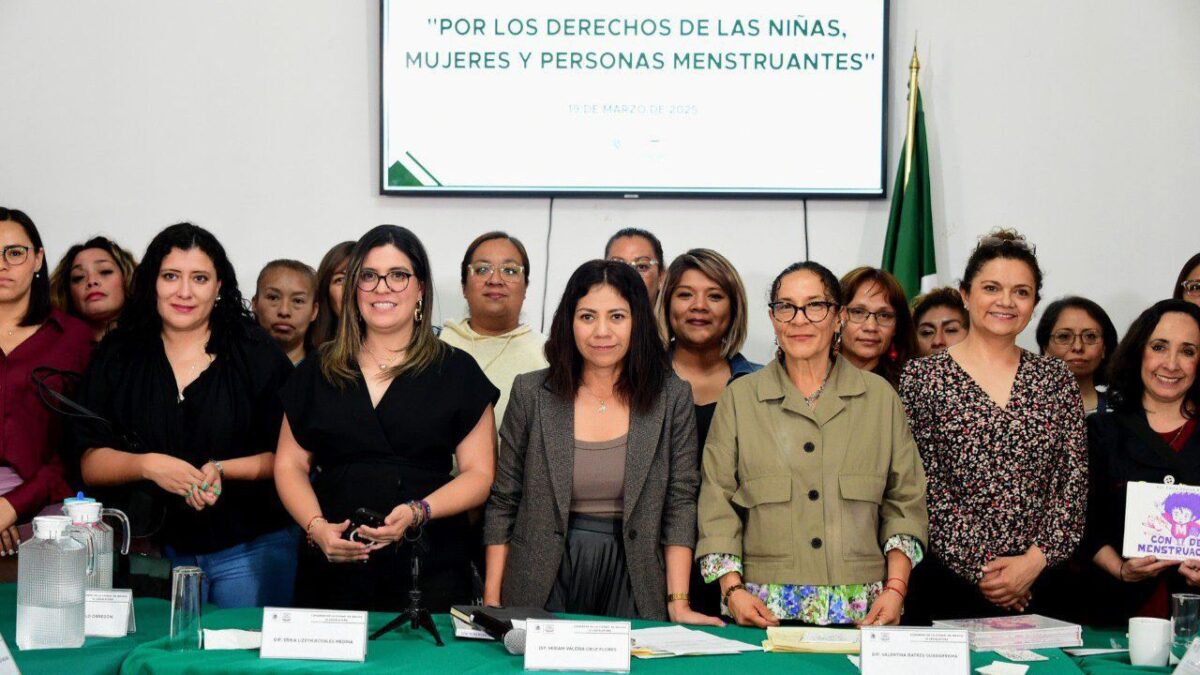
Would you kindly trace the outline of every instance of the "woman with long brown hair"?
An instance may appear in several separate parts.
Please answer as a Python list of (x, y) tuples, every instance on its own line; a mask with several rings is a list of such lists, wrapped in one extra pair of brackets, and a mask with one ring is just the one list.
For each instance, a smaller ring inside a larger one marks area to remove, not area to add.
[[(366, 233), (354, 247), (347, 266), (346, 295), (335, 339), (321, 346), (319, 354), (302, 362), (281, 392), (285, 410), (274, 471), (280, 498), (295, 521), (305, 529), (312, 547), (301, 562), (305, 587), (297, 588), (298, 602), (307, 606), (388, 611), (405, 607), (413, 581), (409, 572), (414, 546), (404, 541), (420, 540), (423, 548), (420, 585), (425, 605), (437, 613), (471, 600), (470, 545), (465, 511), (483, 505), (494, 476), (495, 438), (493, 407), (499, 395), (471, 356), (438, 340), (431, 327), (433, 308), (432, 274), (424, 246), (409, 229), (383, 224)], [(375, 526), (351, 527), (351, 520), (362, 508), (377, 513), (383, 522)], [(454, 458), (460, 471), (450, 475)]]

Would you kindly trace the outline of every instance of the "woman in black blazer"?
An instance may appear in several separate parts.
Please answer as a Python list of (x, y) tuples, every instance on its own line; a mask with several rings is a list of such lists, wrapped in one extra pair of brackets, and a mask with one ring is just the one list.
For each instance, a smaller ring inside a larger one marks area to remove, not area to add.
[(695, 534), (698, 475), (693, 401), (688, 385), (672, 375), (640, 277), (625, 263), (598, 260), (585, 263), (571, 276), (553, 321), (546, 351), (550, 368), (517, 377), (501, 429), (498, 468), (485, 515), (487, 558), (484, 604), (543, 607), (555, 611), (722, 625), (719, 620), (691, 611), (687, 593)]
[(1200, 433), (1196, 432), (1200, 390), (1196, 375), (1200, 349), (1200, 307), (1178, 300), (1166, 300), (1153, 305), (1136, 319), (1114, 354), (1110, 390), (1115, 402), (1115, 412), (1089, 417), (1090, 491), (1087, 531), (1079, 550), (1080, 557), (1090, 559), (1103, 573), (1089, 595), (1100, 600), (1090, 613), (1094, 622), (1122, 623), (1131, 615), (1166, 617), (1168, 594), (1200, 586), (1200, 560), (1161, 561), (1152, 556), (1124, 559), (1120, 555), (1124, 534), (1126, 487), (1131, 480), (1160, 483), (1171, 477), (1175, 483), (1200, 486)]

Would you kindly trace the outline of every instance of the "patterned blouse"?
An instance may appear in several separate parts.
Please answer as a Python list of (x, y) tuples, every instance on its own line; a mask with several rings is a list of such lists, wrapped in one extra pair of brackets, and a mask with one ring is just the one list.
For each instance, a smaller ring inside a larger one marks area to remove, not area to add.
[(1087, 489), (1087, 454), (1083, 404), (1078, 384), (1063, 361), (1022, 351), (1008, 406), (1000, 408), (946, 351), (908, 362), (902, 376), (900, 392), (926, 470), (930, 529), (929, 548), (952, 572), (975, 584), (982, 578), (982, 567), (996, 557), (1019, 555), (1036, 543), (1051, 566), (1066, 560), (1077, 546), (1084, 529)]
[[(762, 584), (743, 581), (747, 591), (761, 600), (777, 619), (797, 620), (816, 625), (851, 624), (864, 620), (873, 602), (883, 590), (883, 580), (869, 584), (822, 585)], [(742, 561), (737, 555), (713, 553), (703, 556), (700, 561), (701, 571), (705, 582), (710, 584), (730, 572), (742, 573)], [(910, 535), (901, 534), (890, 537), (884, 545), (884, 554), (893, 549), (898, 549), (908, 556), (914, 567), (923, 559), (920, 542)], [(724, 599), (721, 599), (721, 613), (731, 616)]]

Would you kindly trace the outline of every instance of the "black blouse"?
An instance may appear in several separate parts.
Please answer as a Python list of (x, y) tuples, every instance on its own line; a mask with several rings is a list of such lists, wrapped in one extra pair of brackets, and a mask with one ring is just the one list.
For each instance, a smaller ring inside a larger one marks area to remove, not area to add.
[[(180, 458), (199, 468), (211, 459), (225, 460), (274, 451), (283, 414), (277, 393), (293, 369), (284, 353), (262, 328), (248, 323), (226, 339), (210, 366), (180, 394), (161, 339), (114, 334), (101, 343), (80, 385), (79, 403), (136, 436), (143, 448), (128, 447), (114, 431), (94, 422), (75, 422), (73, 447), (80, 455), (89, 448), (110, 447), (131, 452), (161, 453)], [(154, 496), (155, 506), (130, 514), (131, 520), (167, 517), (157, 538), (183, 554), (203, 554), (222, 550), (286, 526), (287, 520), (272, 481), (226, 480), (217, 503), (198, 512), (187, 505), (181, 496), (169, 494), (147, 481), (128, 487), (128, 493)], [(146, 529), (147, 523), (133, 523), (134, 532)]]
[[(1089, 448), (1089, 488), (1087, 527), (1076, 556), (1081, 564), (1090, 567), (1093, 556), (1106, 545), (1112, 546), (1120, 556), (1123, 545), (1127, 486), (1129, 482), (1162, 483), (1169, 474), (1179, 484), (1200, 485), (1200, 433), (1194, 434), (1180, 452), (1175, 452), (1149, 425), (1143, 412), (1110, 412), (1090, 416), (1087, 420)], [(1169, 592), (1193, 592), (1175, 568), (1169, 568), (1157, 577), (1136, 583), (1121, 583), (1106, 573), (1093, 573), (1090, 578), (1096, 580), (1085, 592), (1097, 598), (1092, 613), (1095, 623), (1121, 623), (1139, 611), (1164, 580)]]
[[(404, 374), (391, 382), (374, 409), (366, 383), (361, 375), (343, 389), (327, 381), (321, 372), (319, 357), (302, 361), (280, 393), (290, 428), (300, 447), (311, 453), (318, 472), (313, 486), (324, 516), (332, 523), (342, 522), (364, 507), (385, 515), (402, 502), (424, 498), (450, 480), (454, 454), (459, 443), (473, 430), (487, 406), (498, 401), (499, 392), (468, 353), (450, 347), (443, 360), (417, 374)], [(430, 560), (466, 562), (469, 550), (464, 518), (436, 519), (426, 528), (431, 546)]]

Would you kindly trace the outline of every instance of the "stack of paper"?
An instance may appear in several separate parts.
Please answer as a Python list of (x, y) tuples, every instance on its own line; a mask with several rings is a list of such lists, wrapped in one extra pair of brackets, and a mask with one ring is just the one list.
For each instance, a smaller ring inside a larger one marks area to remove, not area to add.
[(1039, 649), (1077, 647), (1083, 644), (1081, 626), (1039, 615), (1025, 615), (988, 618), (934, 621), (932, 626), (967, 630), (972, 651), (990, 651), (1015, 648), (1028, 649)]
[(675, 626), (631, 630), (632, 644), (632, 655), (641, 658), (660, 658), (676, 656), (713, 655), (728, 655), (748, 651), (758, 651), (760, 647), (676, 625)]
[(801, 627), (769, 627), (767, 631), (767, 638), (763, 643), (763, 650), (770, 652), (857, 654), (860, 650), (860, 631), (856, 629), (844, 629)]

